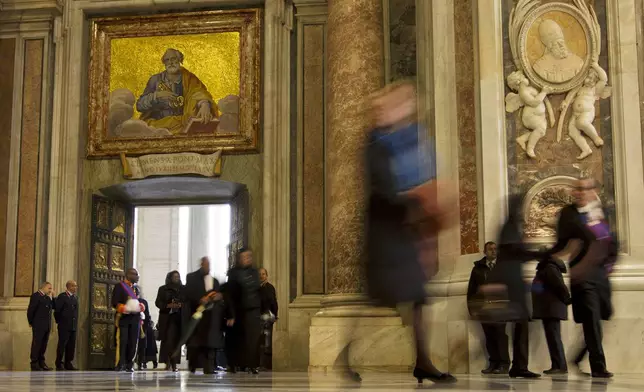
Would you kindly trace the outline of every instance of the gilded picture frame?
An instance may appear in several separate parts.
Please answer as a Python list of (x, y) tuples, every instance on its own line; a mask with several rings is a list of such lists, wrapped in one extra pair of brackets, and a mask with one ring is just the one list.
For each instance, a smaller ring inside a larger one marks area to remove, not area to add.
[(261, 9), (190, 12), (141, 16), (100, 17), (90, 19), (90, 39), (88, 121), (89, 129), (87, 151), (87, 158), (117, 158), (121, 152), (131, 155), (186, 152), (211, 153), (221, 149), (225, 153), (250, 153), (259, 152), (261, 52)]

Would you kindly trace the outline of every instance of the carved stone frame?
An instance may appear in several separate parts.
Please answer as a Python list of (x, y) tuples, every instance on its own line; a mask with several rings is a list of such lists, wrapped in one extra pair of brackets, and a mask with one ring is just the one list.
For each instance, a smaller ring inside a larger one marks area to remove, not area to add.
[[(586, 77), (588, 71), (591, 66), (591, 59), (599, 57), (600, 39), (595, 29), (591, 25), (592, 22), (586, 18), (580, 10), (568, 4), (560, 3), (550, 3), (538, 7), (529, 12), (522, 24), (519, 35), (518, 44), (519, 61), (526, 77), (530, 80), (531, 84), (540, 88), (547, 86), (552, 87), (552, 94), (566, 92), (581, 85)], [(566, 13), (575, 18), (583, 28), (586, 37), (587, 55), (584, 61), (583, 67), (579, 73), (569, 81), (562, 83), (553, 83), (545, 80), (538, 75), (533, 69), (527, 56), (526, 40), (530, 29), (537, 19), (546, 13), (554, 11), (558, 11)]]
[[(221, 148), (226, 152), (258, 152), (259, 145), (260, 108), (259, 104), (260, 86), (260, 69), (261, 9), (244, 9), (242, 10), (190, 12), (144, 16), (109, 17), (92, 18), (90, 24), (89, 99), (89, 133), (87, 149), (87, 158), (99, 158), (113, 156), (123, 152), (133, 155), (160, 153), (190, 152), (211, 153)], [(240, 90), (239, 133), (208, 137), (177, 137), (134, 139), (107, 139), (106, 134), (109, 105), (110, 40), (116, 38), (213, 33), (235, 31), (240, 33)]]
[[(570, 176), (560, 175), (558, 176), (552, 176), (540, 181), (532, 186), (528, 191), (524, 197), (522, 209), (523, 212), (524, 222), (528, 222), (529, 218), (531, 204), (535, 197), (543, 190), (555, 186), (564, 186), (574, 188), (578, 179)], [(550, 244), (557, 240), (553, 237), (538, 237), (534, 238), (526, 239), (526, 242), (533, 244)]]

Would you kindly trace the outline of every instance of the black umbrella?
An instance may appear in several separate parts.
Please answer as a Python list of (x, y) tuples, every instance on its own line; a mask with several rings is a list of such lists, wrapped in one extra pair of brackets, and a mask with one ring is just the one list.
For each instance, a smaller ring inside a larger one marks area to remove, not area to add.
[(174, 353), (173, 352), (173, 357), (179, 357), (181, 350), (182, 346), (185, 345), (193, 334), (197, 326), (201, 320), (205, 311), (210, 309), (214, 306), (214, 302), (209, 302), (204, 305), (200, 305), (192, 316), (180, 340)]

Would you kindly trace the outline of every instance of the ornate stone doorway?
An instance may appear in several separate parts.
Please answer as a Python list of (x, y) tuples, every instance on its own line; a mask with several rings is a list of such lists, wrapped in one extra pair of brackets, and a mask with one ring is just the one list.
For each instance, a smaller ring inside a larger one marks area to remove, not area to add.
[(229, 257), (229, 266), (235, 258), (238, 250), (249, 245), (249, 193), (247, 187), (242, 184), (213, 179), (190, 177), (153, 178), (119, 184), (101, 189), (101, 195), (93, 195), (92, 207), (90, 254), (90, 281), (88, 369), (109, 369), (114, 367), (115, 354), (114, 331), (114, 312), (111, 306), (111, 296), (114, 286), (125, 278), (125, 271), (133, 265), (134, 225), (134, 207), (139, 206), (154, 206), (216, 204), (230, 204), (231, 210)]

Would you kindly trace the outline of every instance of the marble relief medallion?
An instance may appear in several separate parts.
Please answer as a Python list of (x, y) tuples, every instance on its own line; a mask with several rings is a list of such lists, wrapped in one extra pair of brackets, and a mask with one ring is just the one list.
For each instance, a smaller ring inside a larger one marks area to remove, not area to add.
[(98, 242), (94, 244), (94, 268), (101, 270), (107, 270), (108, 266), (107, 265), (107, 244)]
[(508, 30), (513, 62), (516, 70), (507, 76), (507, 84), (511, 91), (506, 96), (506, 112), (516, 114), (521, 124), (516, 142), (529, 158), (537, 159), (535, 149), (540, 140), (551, 132), (556, 132), (556, 142), (561, 143), (564, 131), (579, 149), (577, 160), (586, 159), (593, 151), (591, 144), (600, 149), (605, 143), (595, 126), (596, 102), (609, 97), (611, 92), (606, 71), (598, 64), (601, 50), (601, 28), (594, 8), (584, 0), (574, 0), (567, 2), (550, 2), (543, 4), (542, 0), (519, 0), (510, 13)]

